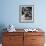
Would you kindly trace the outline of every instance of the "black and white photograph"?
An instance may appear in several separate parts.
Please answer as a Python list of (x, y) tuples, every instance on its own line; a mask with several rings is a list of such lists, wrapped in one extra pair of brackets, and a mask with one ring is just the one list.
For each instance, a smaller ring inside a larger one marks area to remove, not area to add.
[(33, 22), (34, 16), (33, 17), (34, 13), (34, 6), (32, 5), (20, 5), (19, 10), (19, 14), (20, 12), (19, 17), (20, 22)]

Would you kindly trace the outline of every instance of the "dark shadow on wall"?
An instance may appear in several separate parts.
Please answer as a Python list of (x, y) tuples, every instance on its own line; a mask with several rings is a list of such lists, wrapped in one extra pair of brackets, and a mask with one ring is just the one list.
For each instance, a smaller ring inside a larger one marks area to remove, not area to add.
[[(5, 28), (7, 27), (3, 24), (0, 24), (0, 43), (2, 43), (3, 33), (4, 32), (6, 32), (6, 29)], [(4, 30), (4, 29), (5, 29), (5, 30)]]

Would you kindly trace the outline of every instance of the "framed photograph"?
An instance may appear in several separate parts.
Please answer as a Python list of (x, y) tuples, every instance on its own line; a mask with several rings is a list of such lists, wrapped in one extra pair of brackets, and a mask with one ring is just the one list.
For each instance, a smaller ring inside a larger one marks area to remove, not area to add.
[(20, 5), (19, 8), (19, 21), (24, 23), (33, 22), (34, 22), (34, 5)]

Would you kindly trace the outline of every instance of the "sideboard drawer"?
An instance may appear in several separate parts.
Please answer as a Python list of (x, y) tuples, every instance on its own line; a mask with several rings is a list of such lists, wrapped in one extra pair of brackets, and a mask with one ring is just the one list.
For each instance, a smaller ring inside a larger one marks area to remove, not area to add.
[(26, 32), (25, 31), (24, 36), (32, 36), (30, 35), (35, 36), (39, 36), (43, 35), (44, 37), (44, 32)]
[(8, 36), (23, 36), (23, 32), (4, 32), (3, 35)]

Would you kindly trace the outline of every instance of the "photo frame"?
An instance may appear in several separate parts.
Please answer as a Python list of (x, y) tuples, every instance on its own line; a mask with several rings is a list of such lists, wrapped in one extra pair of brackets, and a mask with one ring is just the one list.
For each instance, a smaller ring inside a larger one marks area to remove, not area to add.
[(26, 23), (34, 22), (34, 5), (20, 5), (19, 8), (19, 22)]

